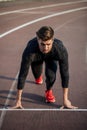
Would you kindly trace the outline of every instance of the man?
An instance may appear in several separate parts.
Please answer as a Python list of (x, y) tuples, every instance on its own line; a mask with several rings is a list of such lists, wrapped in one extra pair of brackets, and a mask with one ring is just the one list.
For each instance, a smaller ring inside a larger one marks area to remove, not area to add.
[(52, 88), (54, 83), (56, 79), (57, 64), (59, 63), (59, 66), (60, 72), (63, 91), (63, 108), (64, 106), (71, 109), (74, 108), (78, 108), (74, 106), (73, 106), (68, 98), (69, 89), (68, 88), (69, 77), (68, 62), (68, 54), (66, 49), (61, 41), (55, 38), (54, 37), (54, 31), (51, 27), (47, 26), (42, 26), (36, 33), (36, 37), (29, 41), (26, 48), (25, 49), (23, 53), (22, 58), (21, 66), (19, 74), (17, 88), (17, 92), (16, 105), (13, 107), (11, 108), (23, 108), (21, 102), (22, 94), (25, 82), (28, 72), (30, 66), (31, 64), (32, 71), (35, 78), (35, 82), (38, 84), (42, 84), (43, 82), (42, 72), (43, 66), (43, 61), (45, 64), (45, 69), (46, 83), (46, 87), (45, 96), (46, 102), (55, 102), (55, 96), (53, 95)]

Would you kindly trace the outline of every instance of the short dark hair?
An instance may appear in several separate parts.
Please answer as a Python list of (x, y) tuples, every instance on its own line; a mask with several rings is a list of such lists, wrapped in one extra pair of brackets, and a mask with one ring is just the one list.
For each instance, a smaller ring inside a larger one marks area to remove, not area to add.
[(36, 33), (39, 38), (44, 41), (50, 40), (52, 37), (53, 39), (54, 31), (50, 26), (42, 26)]

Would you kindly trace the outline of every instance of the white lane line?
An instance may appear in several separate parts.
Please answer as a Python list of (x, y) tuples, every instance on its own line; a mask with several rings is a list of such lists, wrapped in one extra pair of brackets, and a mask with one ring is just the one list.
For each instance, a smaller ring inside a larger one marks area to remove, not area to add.
[(44, 108), (40, 109), (42, 108), (37, 109), (39, 108), (28, 108), (30, 109), (26, 108), (28, 109), (25, 108), (23, 109), (0, 109), (1, 110), (5, 111), (3, 112), (10, 111), (74, 111), (78, 112), (76, 111), (83, 112), (87, 112), (87, 109), (64, 109), (58, 108), (54, 109), (53, 107), (52, 109), (46, 108), (48, 109)]
[(68, 2), (55, 4), (48, 5), (36, 7), (30, 8), (22, 9), (11, 11), (0, 13), (0, 15), (5, 15), (9, 14), (23, 11), (25, 11), (29, 10), (27, 11), (31, 10), (40, 9), (53, 7), (58, 6), (68, 5), (72, 4), (76, 4), (80, 3), (87, 2), (87, 0), (82, 0), (80, 1), (72, 2)]
[(78, 11), (87, 9), (87, 7), (80, 7), (82, 8), (78, 8), (64, 11), (56, 13), (42, 17), (34, 20), (21, 25), (6, 32), (0, 35), (0, 39), (1, 38), (13, 32), (25, 27), (32, 24), (43, 20), (57, 16), (70, 13)]
[[(15, 85), (17, 81), (16, 80), (18, 77), (19, 71), (16, 76), (14, 81), (13, 82), (11, 87), (9, 91), (9, 93), (5, 102), (4, 106), (7, 106), (8, 105), (10, 100), (9, 100), (11, 96), (12, 98), (12, 93), (14, 89)], [(0, 118), (0, 130), (1, 130), (1, 129), (5, 115), (6, 115), (6, 111), (3, 111), (3, 108), (2, 111)]]

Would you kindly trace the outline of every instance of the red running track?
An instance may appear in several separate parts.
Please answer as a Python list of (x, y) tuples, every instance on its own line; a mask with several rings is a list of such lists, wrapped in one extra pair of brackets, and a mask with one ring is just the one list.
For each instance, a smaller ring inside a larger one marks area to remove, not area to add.
[[(66, 0), (62, 1), (56, 1), (52, 2), (52, 0), (47, 2), (30, 2), (26, 1), (18, 2), (0, 3), (0, 115), (0, 124), (1, 130), (18, 130), (16, 129), (27, 130), (31, 129), (44, 130), (48, 129), (63, 130), (67, 129), (70, 130), (86, 130), (87, 128), (87, 100), (86, 102), (87, 96), (87, 58), (87, 1), (76, 1), (74, 0), (70, 1)], [(43, 72), (44, 81), (43, 85), (39, 85), (39, 86), (34, 83), (34, 78), (30, 69), (27, 79), (23, 93), (22, 103), (25, 108), (24, 110), (2, 110), (6, 106), (11, 106), (14, 104), (16, 96), (16, 89), (17, 77), (20, 66), (21, 58), (22, 53), (28, 41), (35, 36), (35, 32), (43, 25), (49, 25), (53, 27), (55, 31), (55, 36), (63, 41), (68, 50), (69, 54), (70, 78), (70, 85), (69, 83), (70, 91), (70, 99), (74, 105), (78, 106), (80, 108), (77, 110), (71, 110), (65, 109), (61, 111), (59, 108), (62, 104), (62, 95), (61, 82), (59, 72), (57, 75), (57, 79), (54, 85), (53, 89), (56, 99), (56, 103), (52, 104), (48, 104), (44, 102), (45, 80), (44, 74)]]

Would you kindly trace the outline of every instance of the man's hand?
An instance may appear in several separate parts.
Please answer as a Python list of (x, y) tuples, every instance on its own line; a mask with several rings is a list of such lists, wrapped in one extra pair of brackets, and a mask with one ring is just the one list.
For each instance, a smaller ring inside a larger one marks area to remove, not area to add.
[(12, 107), (9, 108), (11, 109), (23, 109), (23, 107), (20, 100), (17, 100), (16, 103), (16, 105)]
[(65, 99), (64, 104), (61, 108), (62, 110), (65, 106), (65, 108), (72, 109), (77, 109), (78, 107), (72, 105), (70, 101), (71, 100), (66, 100)]

